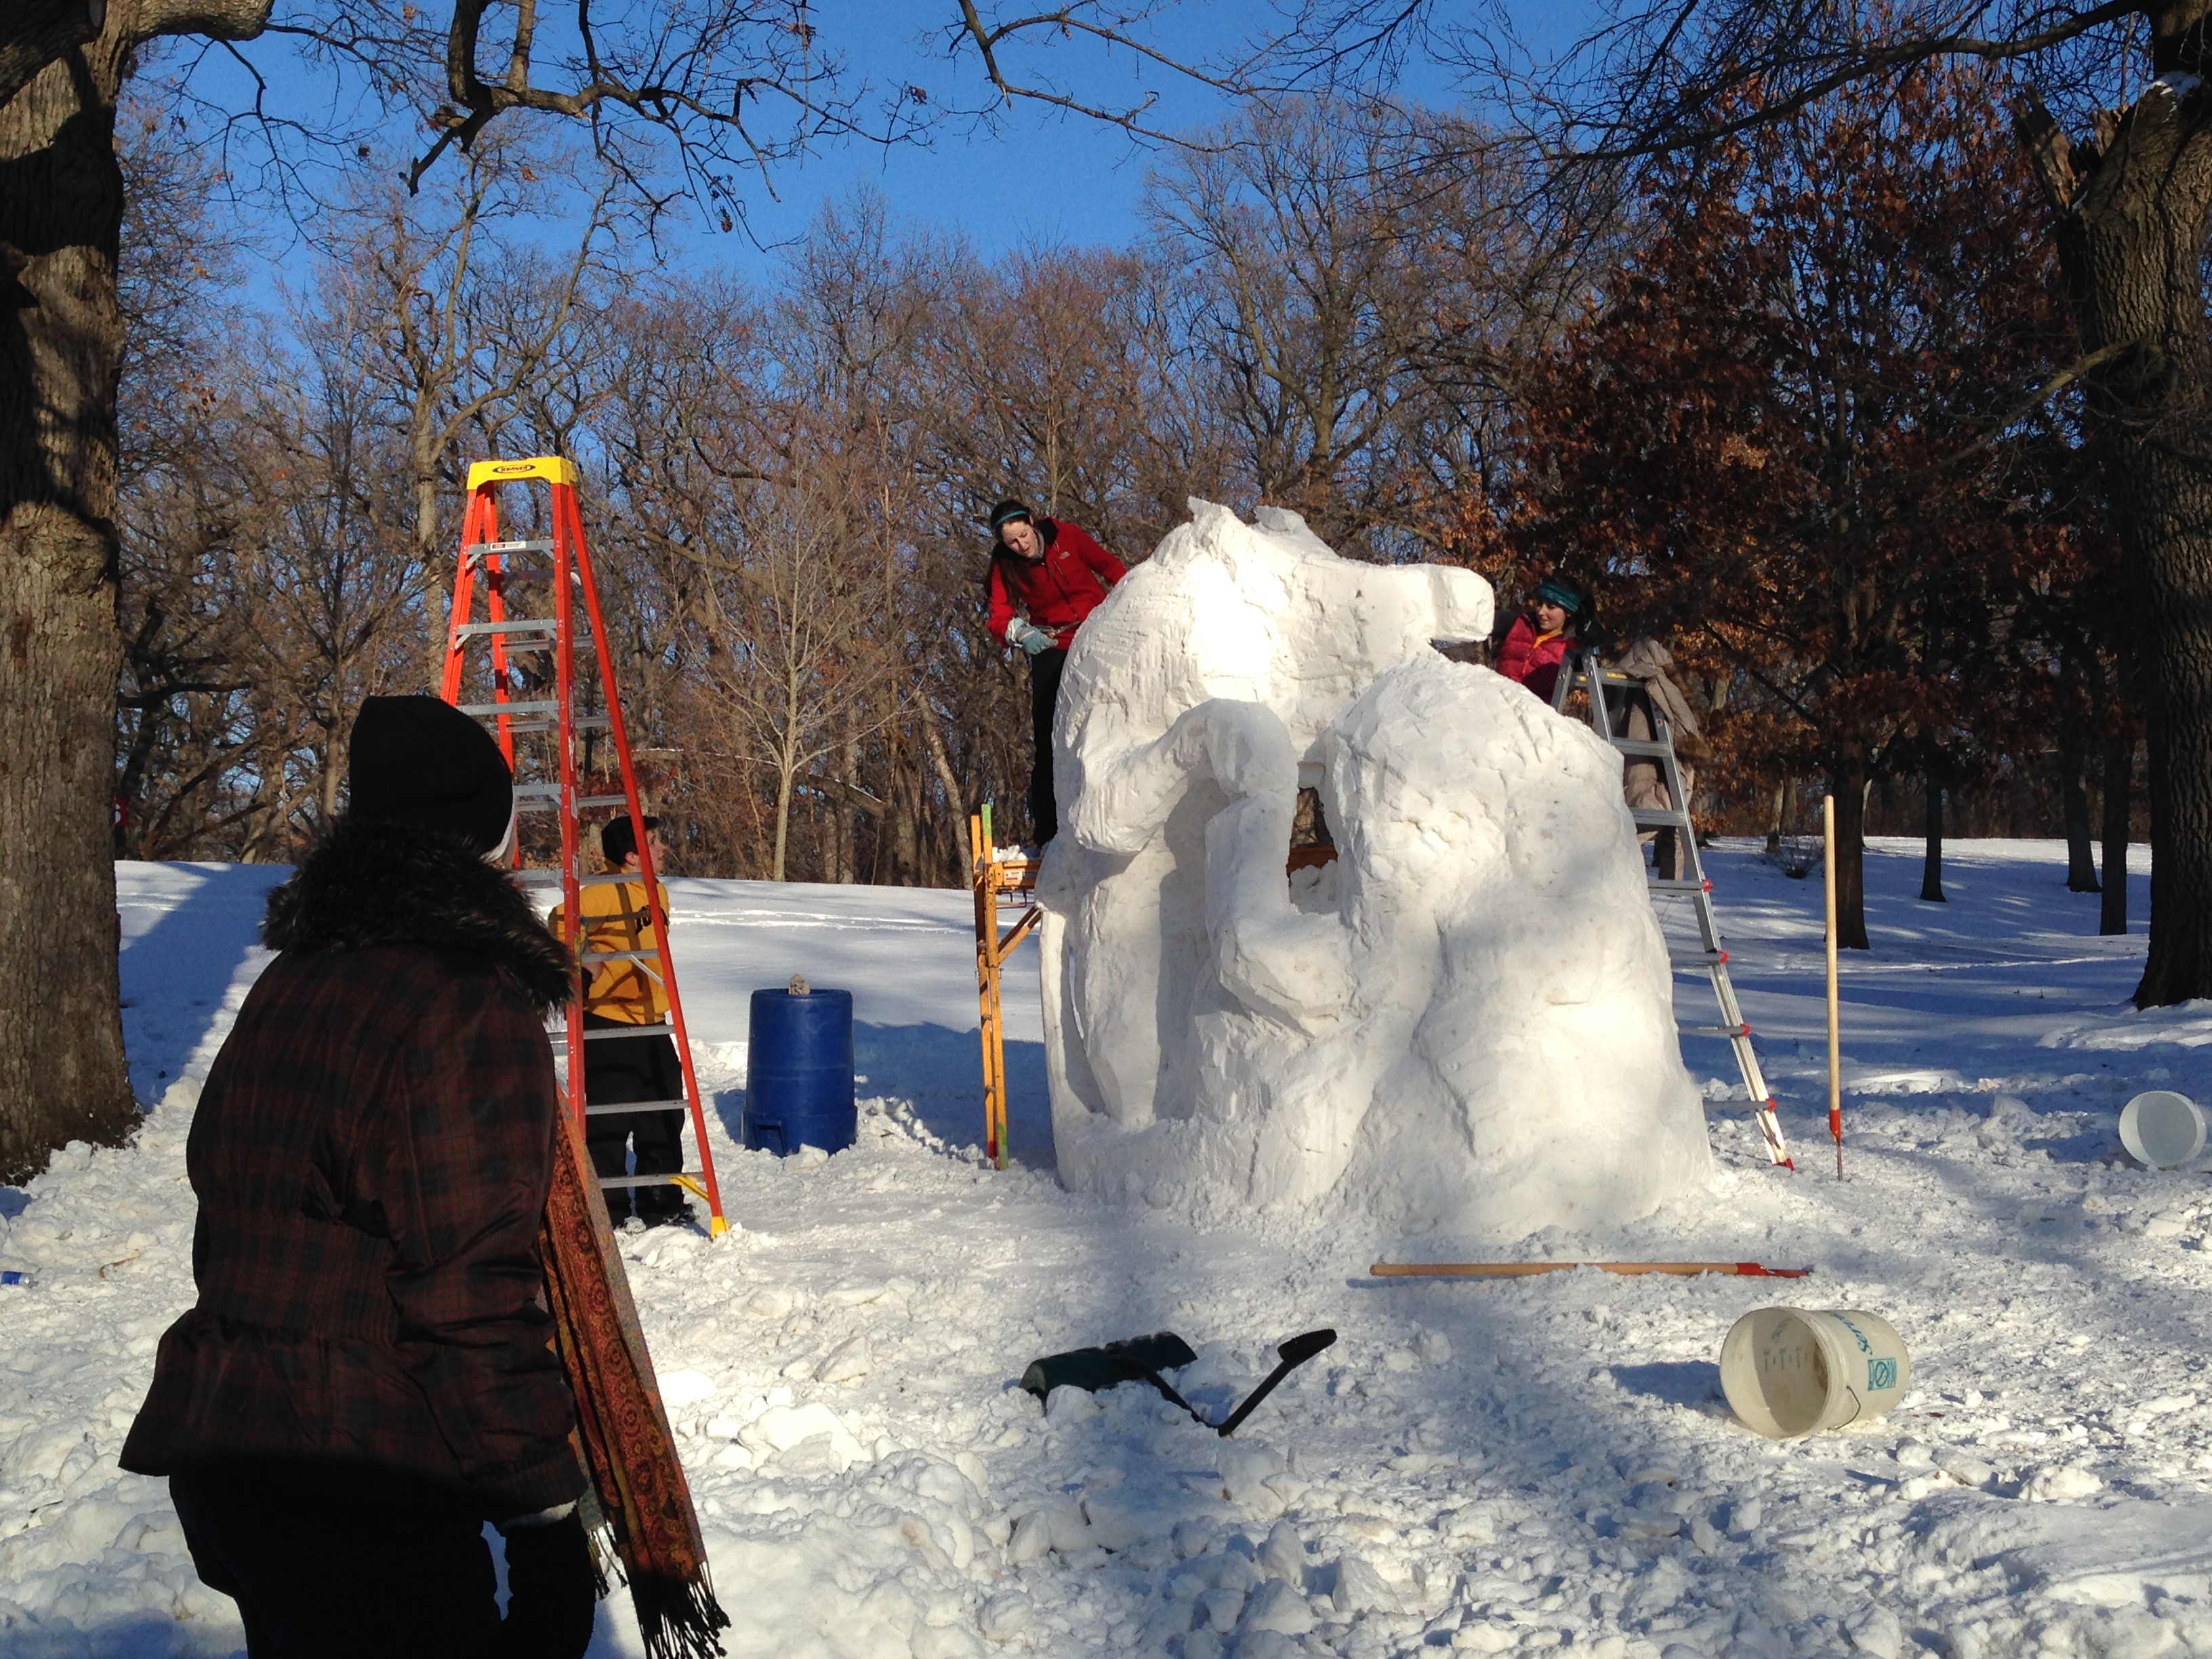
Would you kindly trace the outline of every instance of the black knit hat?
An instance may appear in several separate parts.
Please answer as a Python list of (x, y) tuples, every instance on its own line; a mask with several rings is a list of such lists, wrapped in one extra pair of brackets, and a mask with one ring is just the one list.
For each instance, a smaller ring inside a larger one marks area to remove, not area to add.
[(511, 770), (494, 738), (477, 720), (437, 696), (372, 696), (364, 701), (352, 731), (349, 762), (350, 811), (356, 817), (456, 832), (479, 854), (489, 853), (504, 839), (514, 810)]

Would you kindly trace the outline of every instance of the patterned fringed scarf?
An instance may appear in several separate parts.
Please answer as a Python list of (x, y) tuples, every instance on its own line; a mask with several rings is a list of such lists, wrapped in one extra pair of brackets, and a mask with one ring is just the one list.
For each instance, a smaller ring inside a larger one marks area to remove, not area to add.
[[(577, 1438), (601, 1522), (612, 1534), (650, 1659), (709, 1659), (723, 1651), (715, 1632), (731, 1623), (714, 1597), (703, 1540), (659, 1396), (655, 1376), (601, 1194), (580, 1130), (564, 1113), (539, 1249), (557, 1345), (578, 1407)], [(595, 1557), (605, 1558), (586, 1505), (587, 1527), (594, 1533)]]

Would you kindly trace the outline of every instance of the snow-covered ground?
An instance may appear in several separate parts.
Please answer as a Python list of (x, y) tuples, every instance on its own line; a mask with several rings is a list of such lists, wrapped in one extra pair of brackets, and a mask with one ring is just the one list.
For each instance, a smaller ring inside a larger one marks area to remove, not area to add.
[[(731, 1237), (649, 1233), (624, 1246), (742, 1655), (951, 1656), (998, 1652), (1385, 1656), (1429, 1647), (1690, 1659), (1709, 1655), (2144, 1655), (2212, 1652), (2212, 1199), (2201, 1172), (2145, 1172), (2120, 1154), (2114, 1115), (2131, 1091), (2161, 1085), (2212, 1097), (2212, 1005), (2138, 1015), (2127, 1007), (2143, 939), (2099, 939), (2094, 898), (2064, 892), (2063, 848), (2045, 843), (1954, 843), (1944, 908), (1917, 903), (1917, 847), (1898, 842), (1869, 855), (1870, 953), (1845, 956), (1846, 1182), (1826, 1145), (1818, 890), (1733, 848), (1711, 861), (1742, 992), (1800, 1156), (1797, 1174), (1771, 1170), (1740, 1113), (1715, 1103), (1718, 1177), (1691, 1202), (1608, 1235), (1540, 1235), (1522, 1255), (1752, 1260), (1817, 1269), (1801, 1282), (1560, 1275), (1496, 1283), (1376, 1280), (1370, 1261), (1452, 1256), (1454, 1240), (1384, 1238), (1279, 1218), (1230, 1231), (1068, 1195), (1053, 1180), (1033, 975), (1015, 972), (1011, 1052), (1018, 1170), (981, 1164), (968, 900), (965, 894), (678, 881), (674, 937), (708, 1087)], [(229, 1602), (197, 1585), (161, 1483), (120, 1474), (113, 1459), (145, 1387), (157, 1334), (192, 1297), (183, 1143), (198, 1080), (262, 958), (251, 944), (269, 869), (125, 866), (126, 1032), (148, 1125), (128, 1151), (70, 1150), (26, 1190), (0, 1189), (0, 1264), (33, 1279), (0, 1292), (0, 1656), (228, 1654), (240, 1644)], [(1753, 1437), (1719, 1401), (1716, 1355), (1737, 1315), (1771, 1302), (1878, 1311), (1911, 1346), (1913, 1389), (1886, 1421), (1785, 1446)], [(855, 993), (867, 1109), (851, 1153), (782, 1162), (736, 1150), (747, 993), (797, 973)], [(1134, 1386), (1042, 1413), (1014, 1379), (1039, 1354), (1168, 1327), (1198, 1347), (1184, 1390), (1219, 1408), (1264, 1373), (1282, 1336), (1328, 1323), (1341, 1338), (1224, 1443)], [(607, 1612), (595, 1654), (636, 1650), (625, 1613)], [(1725, 1048), (1692, 1039), (1693, 1074), (1726, 1079)], [(1698, 981), (1681, 981), (1685, 1018), (1711, 1020)]]

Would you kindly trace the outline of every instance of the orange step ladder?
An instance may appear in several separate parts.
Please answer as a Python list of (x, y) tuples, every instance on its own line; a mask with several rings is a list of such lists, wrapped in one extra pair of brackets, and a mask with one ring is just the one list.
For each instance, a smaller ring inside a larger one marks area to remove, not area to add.
[[(471, 465), (441, 690), (442, 698), (490, 726), (515, 776), (517, 812), (556, 812), (561, 846), (556, 870), (523, 870), (520, 825), (515, 838), (517, 878), (530, 886), (559, 886), (572, 951), (576, 993), (560, 1032), (564, 1097), (580, 1128), (590, 1115), (688, 1108), (699, 1167), (672, 1175), (629, 1175), (601, 1178), (602, 1188), (678, 1184), (705, 1200), (714, 1237), (726, 1231), (668, 936), (667, 924), (595, 579), (577, 502), (575, 465), (562, 457), (540, 457)], [(585, 1044), (592, 1039), (672, 1036), (682, 1069), (684, 1098), (596, 1105), (586, 1103)], [(662, 985), (670, 1011), (665, 1024), (585, 1029), (580, 1018), (585, 986), (599, 963), (628, 960)], [(650, 911), (653, 945), (636, 951), (593, 951), (586, 949), (580, 899), (584, 887), (641, 881)], [(626, 811), (635, 829), (641, 869), (634, 877), (583, 872), (581, 813), (611, 808)], [(534, 482), (548, 485), (550, 537), (501, 541), (497, 501), (502, 487)], [(582, 733), (608, 732), (622, 780), (620, 793), (583, 794)], [(587, 630), (604, 704), (602, 713), (580, 713), (576, 665), (579, 623)], [(462, 702), (471, 650), (488, 645), (490, 696), (485, 702)], [(518, 657), (551, 657), (551, 674), (529, 672)], [(526, 779), (518, 761), (518, 738), (540, 773)], [(475, 616), (478, 590), (483, 594), (486, 617)], [(542, 583), (550, 592), (538, 601), (531, 591)]]

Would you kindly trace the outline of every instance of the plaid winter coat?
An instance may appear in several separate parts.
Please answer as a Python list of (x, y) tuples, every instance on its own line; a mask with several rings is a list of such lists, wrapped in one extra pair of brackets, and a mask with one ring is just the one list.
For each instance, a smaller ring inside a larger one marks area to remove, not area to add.
[(515, 886), (454, 841), (390, 826), (342, 822), (270, 900), (263, 939), (281, 951), (249, 994), (206, 1082), (188, 1139), (188, 1170), (199, 1206), (193, 1249), (198, 1301), (161, 1339), (152, 1388), (124, 1448), (123, 1467), (146, 1474), (261, 1460), (349, 1466), (451, 1490), (495, 1519), (564, 1502), (581, 1492), (584, 1476), (568, 1440), (574, 1407), (550, 1337), (536, 1245), (549, 1189), (559, 1103), (543, 1013), (570, 992), (562, 951)]

